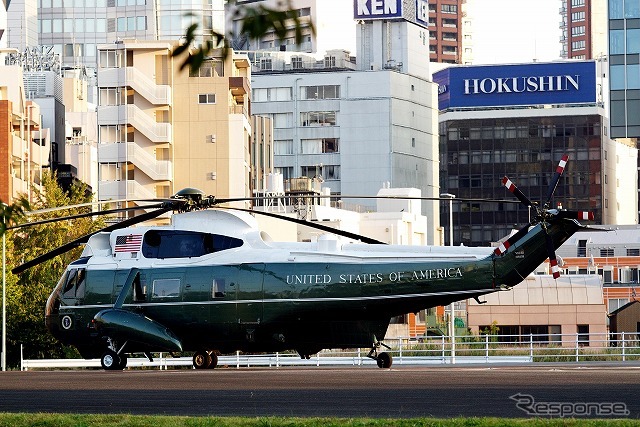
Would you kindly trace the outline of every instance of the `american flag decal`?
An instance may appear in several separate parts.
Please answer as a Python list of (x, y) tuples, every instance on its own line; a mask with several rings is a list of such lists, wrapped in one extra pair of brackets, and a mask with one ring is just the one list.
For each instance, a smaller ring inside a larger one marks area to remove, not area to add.
[(132, 234), (130, 235), (116, 236), (116, 243), (115, 247), (114, 252), (118, 253), (121, 252), (136, 252), (140, 251), (142, 240), (142, 235), (136, 234)]

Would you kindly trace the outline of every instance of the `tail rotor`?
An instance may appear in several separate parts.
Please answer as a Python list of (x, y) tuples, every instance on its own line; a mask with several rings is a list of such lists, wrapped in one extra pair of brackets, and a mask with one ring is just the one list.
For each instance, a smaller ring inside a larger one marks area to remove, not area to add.
[(569, 211), (550, 208), (550, 204), (557, 187), (568, 161), (568, 155), (564, 154), (558, 165), (548, 188), (545, 200), (543, 205), (530, 201), (528, 197), (521, 192), (517, 187), (506, 175), (502, 180), (503, 185), (524, 205), (529, 209), (532, 210), (533, 218), (527, 225), (520, 229), (495, 249), (494, 253), (497, 257), (503, 255), (522, 238), (526, 235), (530, 227), (540, 224), (545, 233), (547, 253), (549, 258), (551, 273), (556, 280), (560, 275), (559, 268), (553, 240), (548, 231), (548, 226), (553, 222), (559, 219), (588, 220), (593, 222), (594, 218), (593, 212), (579, 211)]

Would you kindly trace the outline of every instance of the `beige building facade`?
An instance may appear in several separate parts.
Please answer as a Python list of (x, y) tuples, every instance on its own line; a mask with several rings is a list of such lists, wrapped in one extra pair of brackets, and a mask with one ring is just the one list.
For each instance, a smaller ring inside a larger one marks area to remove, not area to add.
[(550, 276), (541, 276), (531, 275), (512, 289), (493, 293), (480, 298), (482, 304), (470, 299), (467, 304), (468, 327), (474, 335), (498, 327), (497, 334), (503, 336), (505, 341), (556, 341), (562, 345), (575, 346), (577, 339), (581, 345), (587, 346), (592, 342), (600, 344), (607, 339), (606, 309), (603, 297), (601, 277), (594, 275), (565, 275), (554, 281)]
[(50, 145), (47, 130), (41, 130), (40, 109), (39, 105), (31, 101), (26, 100), (23, 82), (22, 68), (18, 66), (0, 66), (0, 202), (11, 203), (22, 195), (29, 197), (34, 188), (39, 188), (42, 176), (42, 165), (48, 164)]
[(179, 70), (183, 58), (171, 58), (175, 42), (126, 40), (112, 44), (99, 46), (98, 73), (98, 157), (99, 170), (98, 195), (99, 200), (167, 198), (186, 187), (194, 187), (216, 197), (241, 197), (250, 195), (250, 152), (251, 128), (249, 98), (250, 66), (246, 57), (232, 52), (207, 60), (195, 74), (187, 68)]

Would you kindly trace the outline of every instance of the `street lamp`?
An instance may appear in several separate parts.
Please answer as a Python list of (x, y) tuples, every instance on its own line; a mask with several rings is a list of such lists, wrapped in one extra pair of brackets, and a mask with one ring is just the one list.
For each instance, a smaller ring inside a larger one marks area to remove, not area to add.
[[(449, 329), (451, 340), (451, 363), (454, 364), (455, 360), (455, 318), (454, 303), (452, 302), (450, 306)], [(443, 193), (439, 196), (445, 199), (449, 199), (449, 246), (453, 246), (453, 215), (452, 206), (453, 200), (456, 196), (452, 194), (448, 193)]]

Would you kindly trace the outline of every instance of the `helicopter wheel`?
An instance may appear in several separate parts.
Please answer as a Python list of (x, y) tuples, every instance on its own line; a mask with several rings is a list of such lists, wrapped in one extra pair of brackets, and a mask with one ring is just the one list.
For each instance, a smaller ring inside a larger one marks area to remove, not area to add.
[[(193, 365), (195, 369), (206, 369), (211, 367), (213, 360), (212, 356), (209, 352), (205, 351), (196, 351), (193, 357)], [(216, 358), (216, 365), (217, 363), (217, 356)]]
[(118, 355), (120, 362), (118, 365), (118, 369), (120, 370), (124, 370), (126, 368), (128, 360), (128, 358), (126, 354), (122, 353), (123, 354)]
[[(114, 370), (123, 369), (125, 366), (121, 367), (122, 361), (121, 357), (117, 353), (111, 349), (107, 349), (101, 357), (101, 365), (103, 369), (108, 370)], [(126, 365), (126, 356), (125, 358), (124, 365)]]
[(377, 356), (376, 361), (379, 368), (390, 368), (392, 365), (393, 361), (392, 357), (389, 353), (383, 352)]
[(214, 352), (208, 352), (210, 356), (211, 362), (209, 366), (208, 367), (209, 369), (213, 369), (217, 367), (218, 363), (218, 357), (216, 353)]

